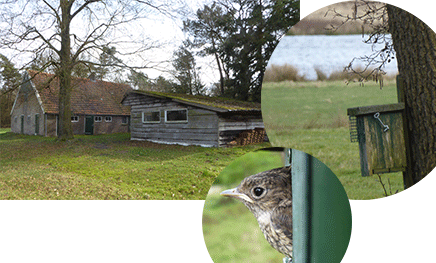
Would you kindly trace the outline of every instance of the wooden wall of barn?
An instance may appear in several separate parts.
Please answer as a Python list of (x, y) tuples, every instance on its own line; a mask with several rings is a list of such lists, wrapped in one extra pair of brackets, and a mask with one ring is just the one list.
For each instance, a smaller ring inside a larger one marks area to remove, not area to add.
[[(149, 96), (138, 94), (131, 94), (125, 99), (123, 105), (131, 105), (131, 138), (134, 140), (146, 140), (155, 142), (186, 145), (219, 146), (218, 139), (218, 117), (215, 112), (181, 104), (165, 98), (156, 98)], [(181, 110), (185, 108), (188, 112), (188, 122), (170, 123), (165, 121), (165, 110)], [(142, 112), (156, 111), (160, 110), (160, 121), (157, 123), (142, 123)]]
[(225, 146), (236, 139), (240, 133), (249, 130), (253, 130), (259, 128), (264, 128), (262, 119), (260, 115), (251, 114), (247, 114), (231, 115), (228, 113), (226, 114), (221, 114), (219, 118), (219, 125), (218, 129), (219, 135), (219, 146)]

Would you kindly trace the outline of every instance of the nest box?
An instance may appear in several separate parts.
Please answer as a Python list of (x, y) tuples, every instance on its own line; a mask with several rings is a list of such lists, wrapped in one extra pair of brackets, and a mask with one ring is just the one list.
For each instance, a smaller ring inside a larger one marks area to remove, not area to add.
[(350, 108), (347, 111), (350, 121), (350, 130), (351, 142), (359, 142), (359, 150), (362, 176), (368, 176), (376, 174), (405, 171), (406, 167), (406, 155), (403, 120), (404, 103), (395, 103), (397, 104), (378, 105)]

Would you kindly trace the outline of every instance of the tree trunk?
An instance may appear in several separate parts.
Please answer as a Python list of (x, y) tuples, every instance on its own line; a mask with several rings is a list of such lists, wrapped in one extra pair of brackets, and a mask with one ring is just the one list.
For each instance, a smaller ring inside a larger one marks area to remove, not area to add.
[(418, 182), (434, 169), (436, 165), (436, 35), (431, 29), (420, 20), (411, 14), (403, 10), (387, 4), (387, 9), (389, 20), (389, 31), (392, 35), (393, 43), (397, 59), (399, 73), (404, 81), (404, 90), (406, 109), (406, 119), (409, 128), (410, 168), (412, 175), (414, 184)]
[(60, 66), (58, 70), (58, 74), (60, 87), (59, 92), (59, 123), (58, 138), (62, 140), (67, 140), (73, 138), (71, 119), (71, 76), (72, 70), (71, 53), (70, 32), (71, 14), (70, 14), (72, 3), (66, 0), (61, 0), (62, 17), (60, 33), (61, 37), (60, 62)]
[(224, 78), (221, 65), (221, 62), (219, 58), (218, 52), (216, 51), (216, 47), (214, 37), (212, 37), (212, 46), (214, 51), (215, 49), (214, 53), (218, 68), (218, 69), (220, 76), (220, 90), (221, 94), (219, 95), (223, 96), (224, 94)]

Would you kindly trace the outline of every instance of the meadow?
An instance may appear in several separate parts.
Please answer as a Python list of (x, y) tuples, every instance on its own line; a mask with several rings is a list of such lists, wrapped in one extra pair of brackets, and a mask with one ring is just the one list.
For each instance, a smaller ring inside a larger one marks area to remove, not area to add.
[(59, 199), (63, 200), (80, 199), (162, 199), (197, 200), (204, 199), (210, 187), (219, 173), (236, 158), (254, 150), (264, 147), (269, 147), (269, 143), (242, 147), (222, 148), (206, 148), (194, 146), (164, 145), (141, 141), (130, 141), (130, 134), (120, 134), (89, 136), (76, 136), (72, 141), (62, 142), (55, 138), (21, 135), (10, 133), (8, 129), (0, 129), (0, 199)]
[[(360, 173), (360, 164), (358, 148), (358, 143), (351, 143), (349, 134), (347, 108), (362, 106), (396, 103), (397, 101), (395, 80), (385, 81), (383, 89), (376, 82), (367, 82), (362, 86), (359, 82), (347, 84), (343, 81), (308, 81), (296, 82), (292, 81), (276, 82), (264, 82), (262, 89), (262, 109), (264, 124), (272, 146), (276, 146), (292, 148), (309, 153), (324, 163), (336, 174), (343, 185), (350, 199), (371, 199), (383, 197), (403, 190), (402, 173), (396, 173), (385, 174), (378, 176), (362, 177)], [(385, 185), (384, 189), (381, 182)]]

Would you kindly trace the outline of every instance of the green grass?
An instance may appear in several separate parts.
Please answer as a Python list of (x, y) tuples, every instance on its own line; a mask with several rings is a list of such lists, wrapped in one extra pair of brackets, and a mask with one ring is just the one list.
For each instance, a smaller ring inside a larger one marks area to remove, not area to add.
[(130, 134), (120, 134), (93, 136), (75, 136), (74, 140), (66, 142), (61, 142), (53, 138), (12, 134), (8, 129), (0, 129), (0, 199), (204, 199), (212, 183), (220, 172), (236, 158), (254, 150), (266, 147), (270, 144), (228, 148), (207, 148), (192, 146), (164, 145), (138, 141), (130, 141)]
[[(389, 81), (381, 90), (378, 84), (368, 83), (363, 87), (356, 83), (346, 85), (342, 82), (300, 82), (264, 83), (262, 90), (262, 108), (263, 118), (267, 133), (273, 146), (287, 147), (307, 152), (326, 164), (338, 177), (342, 183), (350, 199), (371, 199), (384, 197), (384, 190), (377, 176), (365, 177), (360, 176), (360, 164), (358, 148), (358, 144), (350, 142), (348, 125), (347, 108), (361, 106), (397, 103), (395, 82)], [(402, 173), (383, 174), (381, 177), (389, 193), (403, 190)]]
[(240, 157), (228, 165), (219, 175), (214, 183), (220, 185), (229, 187), (234, 186), (240, 183), (245, 177), (261, 172), (284, 166), (284, 159), (281, 152), (259, 150), (257, 151), (250, 152)]
[(209, 194), (205, 202), (203, 214), (203, 233), (206, 245), (209, 253), (214, 262), (227, 263), (252, 262), (270, 262), (272, 263), (281, 262), (284, 256), (271, 247), (264, 237), (253, 214), (240, 202), (234, 199), (222, 197), (215, 193)]
[(319, 82), (294, 82), (264, 83), (262, 87), (262, 110), (264, 123), (267, 127), (267, 133), (271, 130), (319, 128), (335, 128), (348, 126), (347, 108), (353, 107), (393, 103), (397, 103), (395, 82), (391, 81), (386, 83), (382, 90), (376, 83), (368, 83), (363, 87), (356, 83), (351, 83), (347, 85), (342, 81)]

